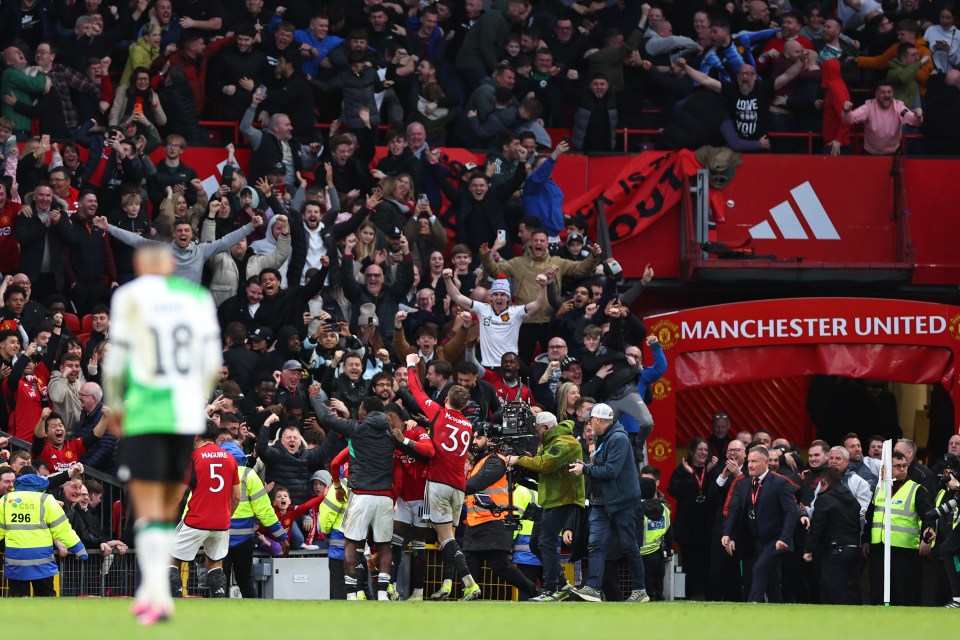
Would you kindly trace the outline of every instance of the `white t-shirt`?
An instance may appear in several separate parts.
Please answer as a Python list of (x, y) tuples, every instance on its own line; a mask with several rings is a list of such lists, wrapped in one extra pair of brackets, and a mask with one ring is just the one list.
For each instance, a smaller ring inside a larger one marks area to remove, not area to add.
[(519, 331), (523, 319), (528, 316), (524, 305), (511, 305), (501, 314), (496, 314), (488, 303), (473, 301), (471, 309), (480, 319), (480, 341), (482, 356), (481, 364), (485, 367), (499, 367), (503, 353), (517, 352)]

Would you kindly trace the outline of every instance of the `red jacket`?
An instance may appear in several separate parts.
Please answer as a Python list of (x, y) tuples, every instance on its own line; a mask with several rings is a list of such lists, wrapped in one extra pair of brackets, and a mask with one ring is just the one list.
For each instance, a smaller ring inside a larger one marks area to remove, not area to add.
[(0, 273), (8, 274), (16, 272), (19, 263), (20, 251), (15, 232), (18, 215), (22, 205), (12, 201), (8, 197), (6, 204), (0, 211)]

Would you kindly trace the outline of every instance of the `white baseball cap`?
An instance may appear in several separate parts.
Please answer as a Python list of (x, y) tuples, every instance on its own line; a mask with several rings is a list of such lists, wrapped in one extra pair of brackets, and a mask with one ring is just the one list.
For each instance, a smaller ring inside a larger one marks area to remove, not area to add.
[(589, 417), (607, 420), (614, 420), (614, 411), (608, 404), (602, 403), (597, 403), (592, 408)]

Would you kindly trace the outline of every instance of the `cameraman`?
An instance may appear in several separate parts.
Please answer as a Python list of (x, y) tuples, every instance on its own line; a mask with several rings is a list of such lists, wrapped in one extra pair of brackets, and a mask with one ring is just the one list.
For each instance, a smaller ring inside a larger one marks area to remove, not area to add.
[(946, 466), (939, 475), (941, 487), (936, 495), (935, 504), (936, 530), (938, 543), (933, 548), (935, 560), (940, 562), (949, 587), (949, 596), (943, 592), (941, 577), (935, 581), (935, 592), (943, 596), (934, 600), (938, 604), (945, 604), (950, 608), (960, 608), (960, 556), (960, 532), (956, 526), (960, 521), (960, 514), (955, 503), (960, 495), (957, 466)]
[(544, 510), (539, 530), (539, 545), (543, 570), (543, 595), (532, 600), (548, 602), (563, 600), (567, 592), (558, 590), (561, 571), (556, 538), (559, 531), (572, 531), (578, 515), (578, 510), (584, 508), (585, 494), (584, 477), (572, 474), (567, 468), (569, 464), (582, 460), (582, 450), (580, 444), (573, 435), (574, 422), (567, 420), (558, 424), (556, 416), (549, 412), (542, 412), (536, 415), (535, 428), (541, 444), (539, 453), (535, 456), (509, 456), (506, 460), (508, 465), (521, 467), (539, 473), (538, 495)]
[(481, 576), (484, 559), (492, 573), (518, 588), (521, 601), (540, 596), (538, 588), (523, 575), (512, 562), (513, 538), (514, 529), (504, 525), (502, 513), (496, 513), (478, 504), (474, 494), (484, 493), (499, 507), (507, 507), (508, 501), (507, 458), (487, 447), (490, 443), (485, 430), (487, 425), (478, 420), (474, 427), (474, 439), (471, 448), (476, 461), (468, 476), (466, 483), (466, 524), (463, 549), (472, 575)]

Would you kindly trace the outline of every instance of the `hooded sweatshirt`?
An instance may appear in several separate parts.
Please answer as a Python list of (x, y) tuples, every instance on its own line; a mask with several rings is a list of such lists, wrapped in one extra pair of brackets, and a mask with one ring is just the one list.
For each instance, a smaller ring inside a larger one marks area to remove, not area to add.
[(516, 463), (526, 469), (539, 473), (539, 485), (538, 496), (543, 509), (551, 509), (566, 505), (584, 506), (585, 496), (585, 484), (583, 476), (577, 476), (567, 471), (567, 466), (574, 461), (582, 461), (582, 447), (573, 435), (574, 422), (566, 420), (544, 433), (540, 450), (536, 456), (521, 456)]

